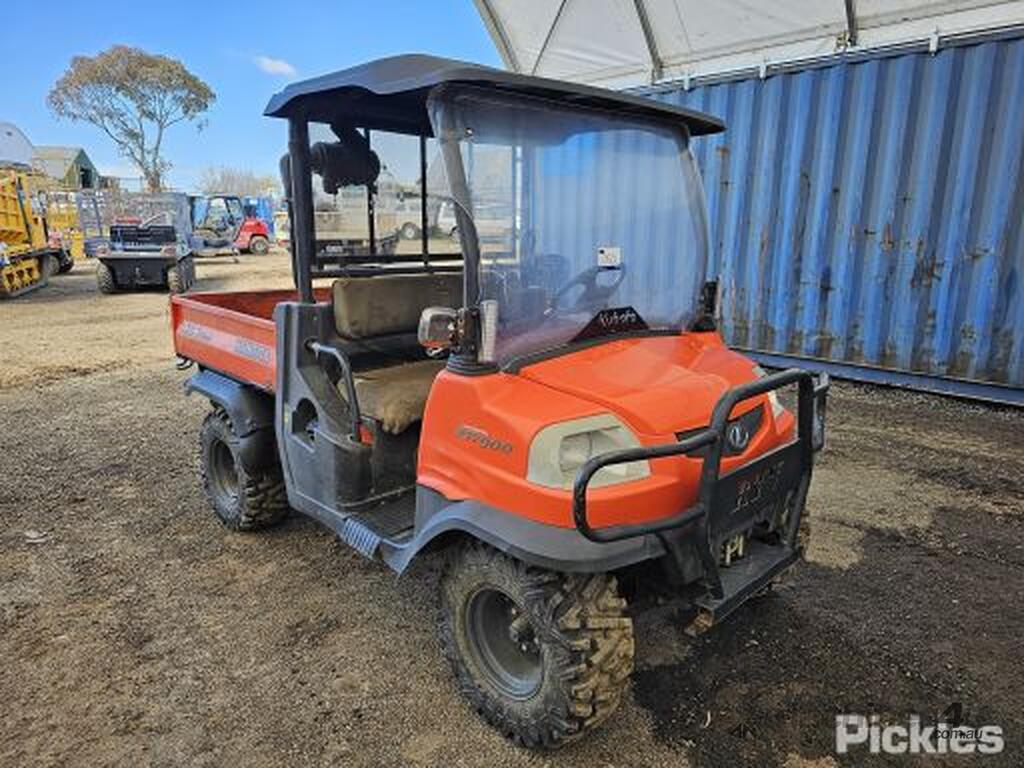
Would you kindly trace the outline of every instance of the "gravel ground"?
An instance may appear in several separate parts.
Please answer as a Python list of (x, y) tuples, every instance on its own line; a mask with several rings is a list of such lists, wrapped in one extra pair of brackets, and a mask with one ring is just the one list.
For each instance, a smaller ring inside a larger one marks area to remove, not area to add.
[[(1002, 725), (1008, 742), (1004, 754), (981, 759), (936, 756), (921, 765), (1021, 765), (1024, 731), (1021, 597), (1024, 592), (1024, 414), (906, 393), (836, 384), (830, 406), (830, 443), (817, 469), (810, 502), (815, 526), (808, 561), (783, 586), (695, 641), (683, 637), (674, 611), (666, 607), (637, 617), (638, 656), (632, 694), (611, 722), (586, 742), (549, 756), (516, 750), (477, 719), (456, 692), (434, 636), (437, 560), (426, 560), (403, 579), (355, 554), (316, 524), (296, 516), (268, 535), (229, 534), (215, 522), (199, 491), (196, 442), (206, 404), (181, 395), (185, 374), (174, 369), (166, 297), (159, 292), (105, 296), (96, 294), (90, 265), (81, 264), (43, 290), (0, 306), (0, 470), (0, 765), (124, 765), (767, 766), (902, 765), (909, 759), (832, 755), (834, 714), (879, 712), (896, 723), (962, 701), (971, 723)], [(289, 279), (286, 256), (200, 262), (198, 291), (281, 286)]]

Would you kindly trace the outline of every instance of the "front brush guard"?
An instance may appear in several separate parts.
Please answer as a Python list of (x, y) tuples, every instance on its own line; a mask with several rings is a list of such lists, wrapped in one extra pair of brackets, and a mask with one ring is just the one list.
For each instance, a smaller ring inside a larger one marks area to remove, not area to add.
[[(609, 452), (592, 458), (583, 465), (573, 486), (573, 517), (576, 528), (588, 540), (603, 543), (652, 534), (659, 536), (667, 551), (680, 558), (679, 547), (669, 540), (669, 532), (695, 525), (693, 538), (702, 564), (708, 591), (716, 601), (729, 600), (738, 604), (753, 588), (754, 584), (743, 584), (730, 598), (726, 597), (715, 551), (719, 543), (733, 533), (748, 528), (755, 515), (782, 497), (790, 505), (783, 534), (783, 557), (777, 559), (787, 565), (798, 557), (797, 538), (811, 477), (814, 453), (823, 446), (825, 405), (830, 379), (822, 372), (816, 382), (810, 371), (788, 369), (726, 391), (714, 406), (709, 428), (678, 442)], [(650, 522), (599, 528), (592, 528), (587, 519), (587, 488), (594, 475), (605, 466), (693, 453), (705, 446), (698, 497), (694, 505), (673, 516)], [(723, 476), (719, 471), (729, 416), (740, 402), (792, 384), (798, 384), (797, 439)], [(767, 580), (784, 566), (768, 565), (759, 580)]]

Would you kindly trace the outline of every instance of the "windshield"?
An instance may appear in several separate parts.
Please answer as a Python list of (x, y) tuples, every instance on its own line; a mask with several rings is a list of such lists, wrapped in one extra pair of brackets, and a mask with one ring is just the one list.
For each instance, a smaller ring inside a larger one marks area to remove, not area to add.
[(480, 248), (479, 287), (482, 306), (497, 311), (496, 359), (500, 363), (598, 336), (634, 332), (679, 330), (688, 327), (699, 312), (699, 298), (705, 279), (708, 242), (703, 193), (685, 129), (632, 117), (570, 107), (544, 100), (507, 96), (469, 87), (444, 91), (430, 103), (435, 134), (458, 144), (458, 153), (448, 152), (449, 182), (456, 181), (460, 169), (468, 184), (452, 183), (451, 213), (442, 208), (441, 217), (465, 215)]

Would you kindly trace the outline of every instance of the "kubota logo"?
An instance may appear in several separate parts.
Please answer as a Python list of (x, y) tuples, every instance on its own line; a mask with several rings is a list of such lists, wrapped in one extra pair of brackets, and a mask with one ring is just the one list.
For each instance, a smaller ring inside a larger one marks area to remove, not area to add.
[(750, 441), (751, 435), (746, 425), (739, 421), (737, 421), (730, 425), (727, 431), (727, 438), (730, 445), (735, 451), (742, 451), (746, 448)]
[(474, 443), (481, 447), (505, 453), (511, 453), (513, 449), (512, 444), (491, 436), (484, 430), (474, 427), (466, 425), (460, 425), (456, 431), (456, 435), (459, 439)]

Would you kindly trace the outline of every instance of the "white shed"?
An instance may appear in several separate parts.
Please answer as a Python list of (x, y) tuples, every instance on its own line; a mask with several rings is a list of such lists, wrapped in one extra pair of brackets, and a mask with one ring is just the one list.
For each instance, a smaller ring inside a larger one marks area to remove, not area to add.
[(0, 121), (0, 165), (31, 165), (34, 154), (34, 147), (24, 133), (13, 123)]

